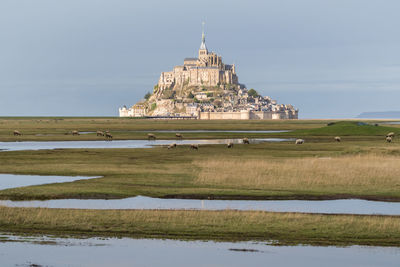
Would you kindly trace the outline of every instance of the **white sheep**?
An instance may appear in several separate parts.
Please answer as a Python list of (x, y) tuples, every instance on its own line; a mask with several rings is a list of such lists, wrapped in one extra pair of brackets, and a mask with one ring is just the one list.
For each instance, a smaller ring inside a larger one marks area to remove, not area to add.
[(304, 140), (302, 139), (296, 139), (295, 143), (296, 145), (301, 144), (305, 143), (304, 142)]

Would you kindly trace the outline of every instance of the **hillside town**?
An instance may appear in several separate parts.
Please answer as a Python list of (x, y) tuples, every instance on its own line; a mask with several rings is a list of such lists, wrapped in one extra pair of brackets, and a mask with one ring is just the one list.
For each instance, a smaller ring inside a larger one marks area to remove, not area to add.
[(222, 57), (213, 52), (209, 52), (206, 45), (204, 32), (203, 30), (201, 44), (196, 58), (185, 58), (182, 66), (174, 66), (172, 71), (161, 73), (159, 80), (152, 93), (146, 94), (145, 99), (137, 103), (129, 108), (125, 106), (119, 109), (119, 117), (128, 117), (167, 118), (219, 119), (298, 119), (298, 110), (291, 105), (279, 104), (268, 96), (261, 96), (256, 90), (252, 89), (248, 90), (244, 84), (239, 83), (234, 64), (231, 65), (223, 63)]

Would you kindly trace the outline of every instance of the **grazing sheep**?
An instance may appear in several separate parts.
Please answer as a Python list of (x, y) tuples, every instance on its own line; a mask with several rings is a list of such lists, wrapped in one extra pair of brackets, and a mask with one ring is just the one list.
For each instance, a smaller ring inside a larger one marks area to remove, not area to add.
[(96, 135), (99, 136), (105, 136), (105, 133), (102, 131), (97, 131)]
[(114, 137), (110, 134), (112, 133), (110, 133), (109, 132), (105, 134), (106, 139), (111, 139)]
[(180, 133), (176, 133), (175, 136), (178, 138), (182, 139), (183, 137), (184, 136)]
[(73, 132), (72, 130), (72, 135), (75, 136), (76, 135), (80, 135), (79, 131), (75, 130)]
[(231, 142), (230, 141), (227, 145), (227, 148), (233, 148), (233, 145), (235, 145)]
[(21, 136), (22, 135), (18, 130), (14, 130), (13, 135), (16, 136)]
[(395, 133), (393, 132), (391, 132), (387, 134), (386, 137), (389, 137), (394, 138), (395, 137)]
[(391, 143), (392, 141), (392, 137), (388, 137), (390, 136), (386, 137), (386, 142)]
[(243, 138), (242, 142), (243, 140), (243, 144), (250, 144), (250, 142), (248, 138)]
[(197, 150), (199, 149), (199, 145), (197, 144), (191, 144), (190, 149)]
[(176, 148), (177, 144), (175, 143), (168, 145), (168, 149), (171, 149)]
[(295, 142), (296, 145), (301, 144), (305, 143), (304, 142), (304, 140), (302, 139), (297, 139)]
[(338, 136), (337, 136), (333, 139), (337, 142), (341, 142), (341, 138)]
[(150, 139), (156, 140), (156, 136), (154, 134), (150, 133), (148, 133), (147, 137), (148, 135), (148, 140), (152, 140)]

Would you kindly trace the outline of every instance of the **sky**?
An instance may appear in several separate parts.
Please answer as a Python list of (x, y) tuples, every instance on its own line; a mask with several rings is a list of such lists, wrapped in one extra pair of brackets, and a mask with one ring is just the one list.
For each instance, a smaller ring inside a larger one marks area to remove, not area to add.
[(205, 21), (206, 41), (208, 49), (217, 52), (227, 64), (235, 64), (240, 82), (264, 95), (270, 96), (280, 103), (292, 104), (299, 109), (299, 118), (352, 118), (363, 112), (400, 110), (400, 21), (399, 16), (400, 0), (249, 0), (244, 1), (206, 0), (145, 0), (0, 0), (0, 116), (117, 116), (119, 107), (136, 103), (157, 83), (160, 73), (182, 64), (184, 58), (196, 56), (201, 40), (201, 23)]

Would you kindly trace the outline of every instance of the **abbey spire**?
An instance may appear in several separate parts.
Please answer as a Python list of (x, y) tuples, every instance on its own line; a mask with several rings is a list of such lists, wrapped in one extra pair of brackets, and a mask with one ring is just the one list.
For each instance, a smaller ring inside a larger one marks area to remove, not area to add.
[(208, 54), (208, 52), (205, 42), (204, 24), (204, 22), (203, 21), (202, 26), (202, 40), (199, 51), (198, 56), (199, 59), (201, 60), (206, 58)]
[(205, 23), (203, 21), (202, 26), (202, 41), (200, 46), (200, 50), (206, 50), (207, 52), (207, 48), (205, 43), (205, 39), (204, 26)]

